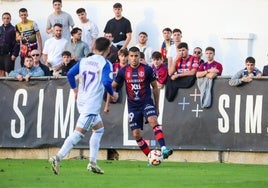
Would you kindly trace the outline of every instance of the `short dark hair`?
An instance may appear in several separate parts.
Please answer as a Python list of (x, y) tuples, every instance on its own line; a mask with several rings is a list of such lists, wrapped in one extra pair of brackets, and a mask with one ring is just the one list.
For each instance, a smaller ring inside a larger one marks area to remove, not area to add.
[(61, 55), (62, 57), (65, 56), (71, 57), (71, 52), (69, 51), (63, 51)]
[(20, 7), (19, 12), (28, 12), (26, 8), (21, 8)]
[(139, 33), (140, 36), (141, 34), (146, 36), (147, 38), (148, 36), (148, 34), (147, 33), (142, 31), (142, 32)]
[(100, 52), (104, 51), (108, 49), (111, 43), (110, 40), (104, 37), (101, 37), (97, 38), (95, 42), (95, 46), (96, 50), (100, 51)]
[(122, 54), (126, 57), (127, 55), (128, 57), (128, 53), (129, 54), (127, 49), (120, 49), (118, 52), (118, 56)]
[(174, 33), (178, 32), (182, 34), (182, 31), (180, 29), (176, 28), (174, 29), (173, 29), (172, 33)]
[(29, 55), (26, 55), (24, 58), (24, 63), (26, 58), (29, 59), (33, 59), (33, 57)]
[(122, 4), (120, 3), (115, 3), (113, 6), (113, 8), (122, 8)]
[(135, 46), (134, 46), (130, 48), (129, 51), (130, 53), (130, 51), (133, 52), (140, 52), (139, 48)]
[(162, 32), (167, 31), (172, 33), (172, 31), (168, 26), (166, 29), (165, 27), (162, 31)]
[(60, 23), (56, 23), (52, 26), (55, 27), (57, 26), (61, 28), (64, 26)]
[(185, 42), (181, 42), (177, 47), (178, 49), (185, 48), (188, 50), (188, 44)]
[(71, 35), (74, 36), (72, 35), (78, 33), (78, 31), (79, 31), (83, 32), (81, 31), (83, 30), (77, 27), (73, 28), (71, 31)]
[(62, 3), (62, 1), (60, 0), (53, 0), (52, 3), (53, 4), (56, 2)]
[(2, 17), (5, 15), (9, 15), (7, 16), (11, 17), (11, 14), (8, 12), (4, 12), (2, 15)]
[(213, 53), (215, 53), (215, 49), (212, 47), (207, 47), (205, 51), (213, 51)]
[(78, 8), (76, 11), (77, 14), (79, 14), (87, 11), (83, 8)]
[(156, 51), (152, 53), (152, 57), (150, 58), (154, 59), (158, 59), (156, 60), (161, 59), (162, 59), (162, 54), (160, 52)]
[(250, 56), (251, 57), (247, 57), (245, 61), (247, 63), (248, 62), (254, 64), (255, 64), (255, 58), (254, 58)]
[(145, 55), (143, 51), (142, 53), (140, 50), (140, 57), (141, 59), (145, 59)]

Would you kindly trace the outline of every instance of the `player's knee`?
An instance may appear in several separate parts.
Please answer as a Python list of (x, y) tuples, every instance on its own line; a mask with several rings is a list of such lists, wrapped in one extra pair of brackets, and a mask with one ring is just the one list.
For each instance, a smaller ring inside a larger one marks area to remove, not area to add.
[(102, 121), (99, 121), (96, 125), (92, 126), (92, 130), (97, 131), (95, 130), (100, 130), (98, 129), (104, 128)]
[(76, 126), (75, 130), (79, 132), (84, 135), (86, 134), (87, 130), (84, 129), (80, 127)]
[(80, 140), (84, 138), (84, 134), (83, 134), (80, 132), (76, 130), (75, 130), (71, 136), (71, 140), (73, 145), (75, 146)]
[(133, 132), (133, 136), (135, 140), (138, 140), (142, 137), (140, 132)]
[(148, 118), (148, 122), (150, 126), (154, 127), (154, 126), (158, 125), (157, 116), (152, 116)]

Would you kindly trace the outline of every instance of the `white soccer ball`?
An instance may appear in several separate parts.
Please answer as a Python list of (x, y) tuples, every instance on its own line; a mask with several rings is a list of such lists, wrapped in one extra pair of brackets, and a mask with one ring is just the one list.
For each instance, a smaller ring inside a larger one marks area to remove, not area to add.
[(159, 150), (154, 149), (153, 151), (152, 149), (148, 155), (148, 160), (149, 164), (156, 166), (160, 164), (161, 164), (161, 163), (163, 160), (163, 156), (161, 151)]

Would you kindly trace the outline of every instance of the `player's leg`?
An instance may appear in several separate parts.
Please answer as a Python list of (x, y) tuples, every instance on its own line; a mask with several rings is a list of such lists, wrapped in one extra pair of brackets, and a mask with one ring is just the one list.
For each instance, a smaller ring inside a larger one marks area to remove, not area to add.
[(148, 123), (153, 129), (154, 134), (155, 138), (158, 142), (161, 148), (166, 146), (165, 142), (164, 135), (162, 128), (163, 127), (159, 125), (157, 119), (157, 113), (155, 107), (153, 105), (147, 104), (144, 109), (144, 115), (148, 122)]
[(84, 136), (84, 134), (79, 131), (76, 128), (73, 133), (67, 137), (62, 146), (56, 155), (50, 158), (49, 161), (51, 163), (52, 167), (53, 170), (56, 175), (59, 174), (59, 166), (61, 161), (72, 149)]
[(146, 141), (145, 141), (141, 135), (141, 130), (139, 129), (133, 129), (132, 132), (133, 135), (137, 143), (137, 144), (142, 151), (146, 156), (149, 154), (150, 150), (150, 148)]
[(89, 163), (87, 168), (93, 172), (94, 173), (103, 174), (104, 172), (97, 164), (97, 158), (99, 150), (101, 140), (104, 133), (104, 128), (102, 120), (100, 116), (98, 116), (100, 115), (96, 116), (95, 122), (97, 122), (95, 126), (92, 127), (92, 132), (93, 130), (91, 137), (89, 141), (89, 149), (90, 147), (89, 154)]
[(50, 158), (49, 161), (51, 163), (54, 174), (59, 174), (59, 166), (61, 161), (73, 148), (84, 136), (88, 129), (89, 130), (90, 129), (92, 120), (93, 119), (95, 118), (95, 115), (83, 115), (81, 113), (77, 121), (77, 125), (73, 133), (68, 136), (64, 142), (64, 143), (56, 155)]
[(147, 104), (144, 110), (144, 114), (147, 119), (149, 124), (153, 129), (154, 134), (155, 138), (159, 144), (161, 148), (161, 150), (163, 154), (163, 158), (165, 159), (172, 155), (173, 151), (172, 149), (169, 149), (166, 147), (164, 135), (162, 128), (163, 127), (158, 124), (157, 115), (157, 113), (155, 108), (153, 105)]
[(134, 111), (130, 109), (128, 109), (129, 111), (128, 118), (129, 116), (129, 125), (132, 132), (133, 136), (135, 139), (138, 145), (142, 151), (146, 156), (149, 154), (150, 150), (149, 146), (145, 140), (143, 138), (141, 134), (141, 130), (143, 129), (143, 116), (141, 111)]

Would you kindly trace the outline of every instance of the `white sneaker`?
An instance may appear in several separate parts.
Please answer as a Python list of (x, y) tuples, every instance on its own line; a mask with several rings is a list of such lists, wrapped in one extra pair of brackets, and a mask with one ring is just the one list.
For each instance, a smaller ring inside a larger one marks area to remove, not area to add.
[(92, 171), (93, 173), (100, 174), (104, 174), (104, 171), (97, 165), (96, 164), (94, 165), (90, 163), (89, 163), (87, 167), (88, 171)]
[(52, 156), (49, 160), (50, 163), (52, 167), (52, 169), (55, 175), (58, 175), (59, 173), (59, 169), (60, 163), (56, 158), (56, 156)]

